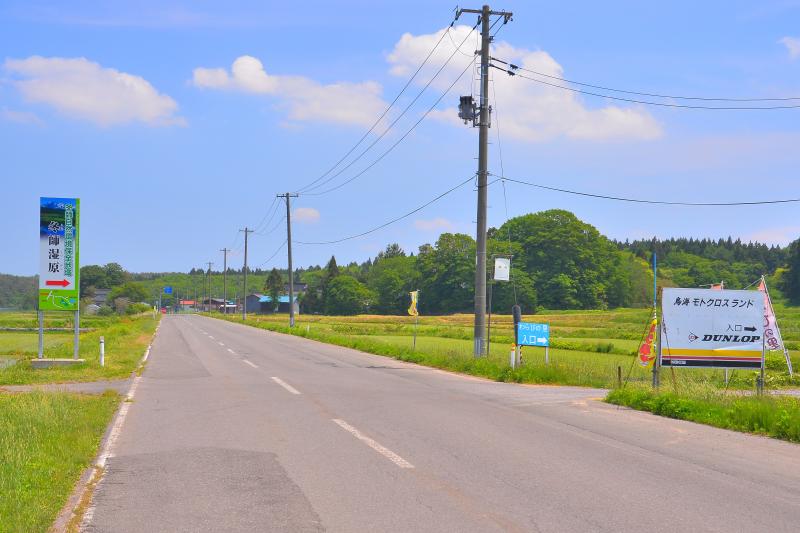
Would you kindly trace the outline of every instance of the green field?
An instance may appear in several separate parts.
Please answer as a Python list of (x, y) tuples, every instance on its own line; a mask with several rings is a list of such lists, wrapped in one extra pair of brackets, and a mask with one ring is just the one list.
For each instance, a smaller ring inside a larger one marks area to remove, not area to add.
[[(104, 380), (128, 377), (136, 368), (152, 336), (160, 316), (154, 319), (150, 313), (136, 316), (81, 317), (81, 327), (92, 330), (80, 333), (80, 356), (87, 362), (75, 366), (36, 370), (32, 369), (28, 360), (37, 356), (38, 346), (38, 333), (34, 331), (0, 331), (0, 358), (17, 360), (16, 364), (0, 369), (0, 385)], [(44, 336), (45, 342), (45, 358), (71, 358), (73, 354), (72, 332), (46, 331)], [(22, 313), (0, 313), (0, 327), (27, 328), (37, 328), (37, 318), (34, 312)], [(71, 313), (50, 313), (46, 315), (45, 327), (58, 328), (72, 328)], [(99, 339), (102, 335), (105, 340), (105, 367), (99, 366)]]
[[(248, 324), (262, 328), (297, 335), (427, 365), (505, 381), (590, 386), (609, 388), (616, 386), (619, 370), (629, 383), (647, 383), (651, 380), (650, 372), (635, 363), (634, 357), (651, 312), (645, 309), (619, 309), (607, 311), (570, 311), (548, 312), (523, 317), (525, 321), (548, 322), (551, 326), (550, 364), (544, 365), (544, 348), (523, 348), (523, 366), (516, 369), (509, 368), (509, 354), (513, 340), (511, 316), (493, 314), (490, 355), (477, 361), (472, 355), (472, 315), (461, 314), (419, 318), (416, 349), (412, 348), (415, 327), (413, 317), (367, 315), (337, 316), (302, 315), (297, 317), (297, 327), (289, 331), (287, 315), (248, 315)], [(664, 372), (662, 383), (677, 386), (681, 384), (708, 384), (715, 387), (724, 387), (724, 370), (677, 370)], [(789, 377), (782, 354), (772, 353), (767, 358), (767, 387), (794, 387), (800, 385), (800, 377)], [(793, 348), (800, 345), (800, 309), (779, 307), (777, 311), (787, 345)], [(740, 370), (730, 373), (729, 389), (753, 389), (757, 372)], [(800, 369), (800, 352), (792, 356), (795, 368)], [(240, 315), (229, 315), (228, 320), (241, 321)]]
[(0, 532), (43, 532), (48, 530), (84, 469), (89, 466), (96, 453), (103, 434), (119, 402), (119, 396), (113, 393), (96, 396), (62, 393), (46, 393), (34, 392), (23, 394), (0, 394)]

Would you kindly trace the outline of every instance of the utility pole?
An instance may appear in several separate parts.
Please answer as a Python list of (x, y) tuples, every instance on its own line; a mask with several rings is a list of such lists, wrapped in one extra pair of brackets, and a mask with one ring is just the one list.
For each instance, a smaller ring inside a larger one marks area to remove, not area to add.
[(254, 230), (250, 230), (246, 227), (242, 230), (241, 228), (239, 231), (244, 233), (244, 252), (243, 275), (243, 300), (242, 317), (243, 321), (246, 321), (247, 315), (246, 305), (247, 291), (247, 273), (248, 267), (247, 263), (248, 247), (248, 234), (254, 232)]
[[(208, 268), (206, 276), (206, 280), (208, 288), (207, 298), (206, 299), (207, 309), (210, 313), (211, 286), (211, 267), (213, 264), (213, 262), (207, 262)], [(206, 287), (206, 283), (204, 283), (204, 291)]]
[(291, 220), (290, 197), (297, 197), (300, 195), (287, 192), (276, 196), (279, 197), (285, 198), (286, 204), (287, 236), (288, 265), (289, 307), (289, 326), (293, 328), (295, 324), (294, 307), (294, 297), (292, 255), (292, 250), (291, 245), (292, 241), (291, 236)]
[(223, 280), (223, 313), (227, 315), (227, 287), (226, 283), (227, 269), (227, 253), (231, 250), (224, 248), (220, 250), (224, 255)]
[(511, 20), (512, 12), (492, 11), (487, 4), (480, 9), (457, 9), (456, 21), (462, 13), (476, 13), (480, 15), (481, 23), (480, 77), (481, 81), (478, 124), (479, 132), (478, 192), (477, 209), (475, 294), (474, 299), (474, 356), (479, 357), (487, 354), (486, 321), (486, 282), (487, 209), (488, 157), (488, 144), (491, 108), (488, 104), (490, 52), (490, 16), (503, 16), (504, 24)]

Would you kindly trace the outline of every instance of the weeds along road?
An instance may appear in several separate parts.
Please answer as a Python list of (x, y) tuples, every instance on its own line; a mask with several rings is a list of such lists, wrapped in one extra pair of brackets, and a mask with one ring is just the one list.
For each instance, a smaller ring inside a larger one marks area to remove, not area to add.
[(796, 531), (800, 522), (800, 446), (620, 409), (594, 401), (602, 392), (572, 388), (518, 386), (463, 377), (319, 343), (198, 316), (166, 316), (155, 341), (147, 368), (87, 515), (86, 531), (120, 532), (193, 531), (575, 531)]

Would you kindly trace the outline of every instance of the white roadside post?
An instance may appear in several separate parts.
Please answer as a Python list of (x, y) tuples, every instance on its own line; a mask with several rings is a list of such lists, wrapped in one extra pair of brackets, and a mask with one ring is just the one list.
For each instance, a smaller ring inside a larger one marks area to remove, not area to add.
[(104, 368), (104, 338), (102, 335), (100, 338), (100, 366)]

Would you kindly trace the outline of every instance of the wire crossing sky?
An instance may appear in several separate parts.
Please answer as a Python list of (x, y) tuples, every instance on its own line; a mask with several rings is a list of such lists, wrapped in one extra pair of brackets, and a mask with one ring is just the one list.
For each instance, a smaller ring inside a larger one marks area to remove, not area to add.
[[(33, 274), (39, 257), (34, 238), (39, 195), (82, 199), (82, 264), (118, 262), (131, 271), (184, 271), (223, 259), (215, 250), (229, 247), (228, 265), (240, 269), (243, 255), (242, 227), (254, 230), (248, 241), (249, 264), (284, 266), (285, 215), (275, 193), (307, 192), (292, 202), (293, 240), (317, 244), (295, 248), (295, 265), (323, 264), (334, 253), (341, 262), (365, 260), (395, 241), (409, 252), (447, 232), (475, 233), (475, 191), (460, 180), (476, 175), (477, 130), (457, 119), (459, 95), (476, 96), (474, 17), (465, 16), (453, 24), (453, 4), (420, 1), (368, 6), (355, 2), (309, 2), (303, 8), (250, 1), (185, 3), (147, 0), (132, 5), (91, 1), (77, 3), (6, 1), (0, 7), (0, 141), (3, 155), (0, 177), (9, 229), (0, 235), (0, 273)], [(743, 1), (676, 2), (670, 10), (636, 4), (535, 5), (519, 1), (491, 6), (515, 12), (511, 22), (495, 21), (489, 101), (493, 107), (489, 169), (495, 182), (505, 176), (506, 202), (499, 187), (489, 188), (489, 227), (499, 227), (509, 217), (549, 209), (567, 209), (611, 238), (720, 237), (785, 244), (800, 236), (797, 218), (800, 84), (800, 6), (780, 0), (757, 2)]]

